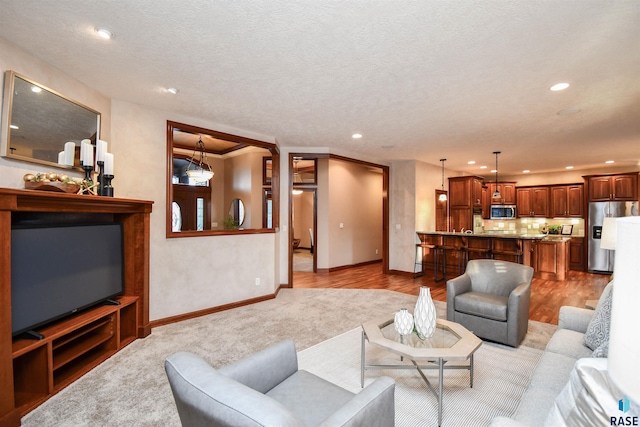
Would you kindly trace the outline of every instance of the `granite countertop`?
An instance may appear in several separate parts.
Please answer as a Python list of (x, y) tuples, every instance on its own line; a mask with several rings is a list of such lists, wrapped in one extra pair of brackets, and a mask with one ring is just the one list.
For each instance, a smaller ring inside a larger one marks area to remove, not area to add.
[(496, 238), (531, 240), (540, 240), (551, 241), (566, 242), (570, 240), (572, 236), (563, 236), (559, 235), (549, 236), (545, 234), (510, 234), (486, 233), (478, 234), (454, 232), (439, 232), (433, 231), (431, 232), (417, 231), (418, 234), (432, 235), (453, 236), (467, 237)]

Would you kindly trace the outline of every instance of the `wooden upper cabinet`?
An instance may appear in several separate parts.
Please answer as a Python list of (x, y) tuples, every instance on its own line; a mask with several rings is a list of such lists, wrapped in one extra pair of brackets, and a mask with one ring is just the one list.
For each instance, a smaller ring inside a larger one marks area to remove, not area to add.
[(592, 176), (588, 177), (589, 191), (589, 201), (607, 201), (611, 200), (620, 201), (633, 201), (638, 200), (638, 172), (634, 173), (602, 176)]
[(473, 230), (473, 217), (470, 208), (450, 208), (450, 231), (459, 232), (463, 230)]
[(449, 205), (452, 208), (475, 208), (473, 207), (482, 208), (482, 190), (483, 182), (481, 178), (473, 176), (465, 176), (463, 177), (455, 177), (449, 178), (449, 196), (450, 200)]
[(449, 178), (449, 197), (450, 231), (454, 230), (459, 231), (464, 228), (466, 230), (473, 229), (473, 211), (482, 209), (482, 178), (474, 176), (465, 176), (463, 177), (455, 177)]
[(516, 205), (516, 187), (515, 182), (498, 182), (497, 187), (502, 197), (498, 199), (493, 199), (492, 196), (496, 189), (496, 182), (487, 183), (488, 187), (490, 196), (491, 204), (496, 205)]
[(477, 178), (472, 179), (472, 196), (471, 198), (472, 206), (476, 208), (482, 208), (482, 190), (483, 184), (482, 180)]
[(491, 194), (489, 190), (487, 185), (483, 186), (481, 191), (482, 195), (482, 218), (485, 219), (490, 219)]
[(449, 178), (449, 204), (450, 208), (471, 208), (471, 177), (456, 177), (454, 178)]
[(559, 185), (550, 187), (550, 215), (553, 217), (562, 217), (583, 218), (583, 201), (584, 193), (582, 184), (577, 184), (575, 185)]
[(517, 188), (516, 192), (517, 194), (517, 217), (540, 217), (545, 218), (549, 216), (549, 187), (545, 186), (540, 187), (525, 187)]

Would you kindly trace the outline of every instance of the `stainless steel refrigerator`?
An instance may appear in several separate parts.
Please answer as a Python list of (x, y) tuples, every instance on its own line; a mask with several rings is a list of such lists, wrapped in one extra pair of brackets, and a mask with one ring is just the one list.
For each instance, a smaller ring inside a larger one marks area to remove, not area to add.
[(588, 246), (588, 271), (594, 273), (613, 273), (614, 257), (615, 251), (611, 250), (603, 249), (600, 246), (602, 227), (605, 217), (613, 217), (638, 216), (638, 202), (622, 202), (618, 201), (614, 202), (589, 202), (589, 237)]

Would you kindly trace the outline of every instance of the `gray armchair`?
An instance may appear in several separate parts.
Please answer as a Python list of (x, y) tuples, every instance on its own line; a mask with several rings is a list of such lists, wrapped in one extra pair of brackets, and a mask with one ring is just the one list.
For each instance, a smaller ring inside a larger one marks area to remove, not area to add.
[(516, 347), (520, 344), (527, 332), (533, 268), (519, 264), (497, 260), (469, 260), (464, 274), (447, 282), (447, 319), (461, 324), (479, 337), (511, 346)]
[(229, 366), (218, 369), (211, 367), (206, 361), (192, 353), (182, 352), (171, 355), (165, 360), (165, 368), (183, 426), (195, 427), (200, 426), (283, 426), (394, 426), (394, 398), (395, 382), (387, 377), (381, 377), (358, 393), (354, 394), (303, 370), (298, 370), (297, 356), (294, 343), (289, 340), (285, 340)]

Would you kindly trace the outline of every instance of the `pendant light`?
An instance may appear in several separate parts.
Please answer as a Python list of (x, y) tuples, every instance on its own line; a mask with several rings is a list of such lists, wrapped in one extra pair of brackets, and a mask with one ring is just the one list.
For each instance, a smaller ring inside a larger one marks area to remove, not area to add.
[(500, 151), (496, 151), (492, 153), (495, 154), (496, 158), (495, 179), (495, 183), (496, 187), (494, 192), (492, 196), (493, 199), (500, 199), (501, 195), (498, 186), (498, 155), (502, 153)]
[(447, 200), (447, 195), (444, 190), (444, 162), (448, 159), (443, 159), (445, 158), (441, 159), (440, 160), (442, 164), (442, 182), (441, 186), (442, 192), (439, 196), (439, 201), (442, 202), (446, 202)]
[[(204, 144), (200, 135), (199, 141), (196, 144), (194, 151), (190, 159), (187, 167), (186, 174), (197, 182), (205, 182), (210, 180), (214, 176), (214, 172), (211, 169), (211, 167), (208, 163)], [(195, 161), (196, 153), (198, 151), (198, 162)]]

